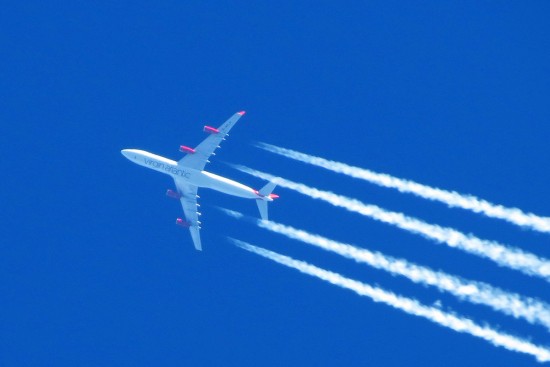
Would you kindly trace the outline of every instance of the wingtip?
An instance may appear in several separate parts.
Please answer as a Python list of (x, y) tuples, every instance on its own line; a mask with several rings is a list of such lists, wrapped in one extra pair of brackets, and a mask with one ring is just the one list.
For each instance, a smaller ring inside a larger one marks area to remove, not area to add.
[(238, 112), (239, 115), (243, 116), (243, 115), (247, 112), (243, 110), (243, 111)]

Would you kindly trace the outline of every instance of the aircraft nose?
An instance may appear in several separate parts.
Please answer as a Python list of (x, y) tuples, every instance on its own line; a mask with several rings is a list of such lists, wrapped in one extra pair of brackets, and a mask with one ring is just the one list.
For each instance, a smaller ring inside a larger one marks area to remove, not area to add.
[(128, 159), (130, 159), (130, 156), (129, 156), (131, 152), (130, 153), (130, 149), (122, 149), (121, 152), (121, 154), (127, 158)]

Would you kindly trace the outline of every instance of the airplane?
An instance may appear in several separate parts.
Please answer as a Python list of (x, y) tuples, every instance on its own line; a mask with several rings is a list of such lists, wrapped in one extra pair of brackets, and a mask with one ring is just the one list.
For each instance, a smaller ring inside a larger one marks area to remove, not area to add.
[(209, 188), (229, 195), (251, 199), (255, 199), (262, 219), (268, 220), (268, 203), (280, 196), (272, 193), (276, 185), (272, 180), (258, 191), (230, 179), (205, 171), (204, 167), (209, 161), (210, 156), (215, 156), (214, 152), (225, 139), (233, 126), (246, 112), (242, 111), (236, 113), (218, 128), (204, 126), (204, 131), (210, 135), (196, 147), (192, 148), (182, 145), (179, 150), (186, 155), (177, 162), (152, 153), (136, 149), (124, 149), (120, 152), (132, 162), (168, 175), (174, 179), (176, 191), (168, 189), (166, 195), (171, 198), (180, 200), (186, 219), (176, 218), (176, 224), (189, 229), (195, 249), (201, 251), (202, 247), (200, 235), (200, 224), (197, 199), (199, 198), (197, 191), (199, 187)]

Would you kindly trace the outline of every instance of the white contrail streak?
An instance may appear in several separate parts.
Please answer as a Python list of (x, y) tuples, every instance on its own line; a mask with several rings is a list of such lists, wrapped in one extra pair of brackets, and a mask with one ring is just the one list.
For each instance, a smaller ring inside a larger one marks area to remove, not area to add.
[[(398, 259), (376, 252), (335, 241), (288, 226), (271, 221), (260, 220), (246, 217), (260, 227), (285, 236), (338, 254), (342, 256), (387, 272), (405, 277), (418, 284), (433, 286), (443, 292), (447, 292), (461, 299), (472, 303), (485, 305), (490, 307), (494, 310), (516, 318), (521, 318), (533, 324), (540, 324), (550, 330), (550, 305), (532, 298), (522, 296), (514, 293), (510, 293), (482, 282), (478, 282), (465, 279), (411, 263), (403, 259)], [(237, 218), (244, 218), (244, 214), (226, 209), (220, 208), (227, 215)]]
[(234, 165), (235, 168), (257, 177), (269, 180), (276, 180), (278, 185), (290, 189), (307, 196), (324, 201), (334, 206), (343, 208), (349, 211), (355, 212), (371, 218), (423, 236), (437, 243), (443, 243), (451, 247), (491, 260), (501, 266), (516, 270), (528, 275), (540, 277), (550, 282), (550, 261), (527, 252), (493, 241), (479, 239), (471, 234), (467, 235), (451, 228), (430, 224), (397, 212), (388, 211), (377, 206), (365, 204), (357, 200), (314, 188), (242, 166)]
[(510, 208), (494, 204), (470, 195), (466, 195), (424, 185), (411, 181), (357, 167), (288, 149), (264, 143), (258, 143), (256, 146), (267, 151), (302, 162), (324, 168), (337, 173), (341, 173), (352, 177), (364, 180), (383, 187), (396, 189), (403, 193), (410, 193), (425, 199), (442, 202), (450, 207), (457, 207), (479, 213), (489, 217), (503, 220), (521, 227), (543, 232), (550, 233), (550, 218), (524, 212), (517, 208)]
[(526, 340), (507, 334), (499, 332), (487, 326), (481, 326), (467, 318), (443, 311), (437, 308), (424, 305), (413, 299), (400, 296), (386, 290), (344, 277), (339, 274), (322, 269), (308, 263), (258, 247), (254, 246), (242, 241), (229, 239), (236, 245), (247, 251), (254, 253), (291, 268), (326, 281), (334, 285), (351, 290), (362, 296), (368, 297), (375, 302), (383, 303), (412, 315), (422, 317), (437, 324), (451, 329), (457, 332), (466, 333), (483, 339), (496, 346), (502, 347), (508, 350), (528, 354), (534, 357), (540, 362), (550, 361), (550, 350), (540, 346), (533, 344)]

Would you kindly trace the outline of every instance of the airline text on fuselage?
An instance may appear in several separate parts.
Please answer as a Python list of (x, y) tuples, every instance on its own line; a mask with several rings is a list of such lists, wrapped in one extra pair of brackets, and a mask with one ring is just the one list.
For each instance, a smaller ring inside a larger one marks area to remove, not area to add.
[(166, 164), (152, 159), (144, 158), (146, 166), (147, 165), (153, 167), (160, 170), (164, 170), (165, 172), (169, 173), (183, 177), (187, 179), (191, 176), (191, 172), (188, 171), (169, 164)]

